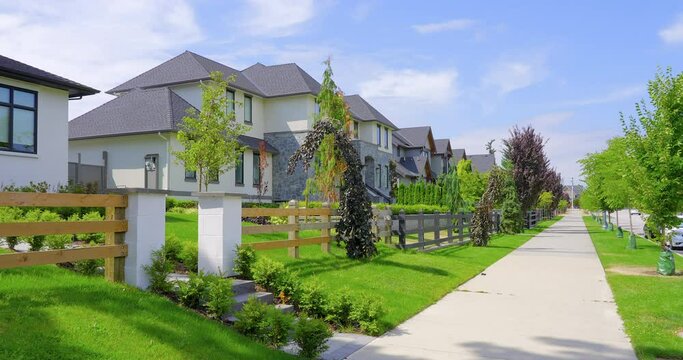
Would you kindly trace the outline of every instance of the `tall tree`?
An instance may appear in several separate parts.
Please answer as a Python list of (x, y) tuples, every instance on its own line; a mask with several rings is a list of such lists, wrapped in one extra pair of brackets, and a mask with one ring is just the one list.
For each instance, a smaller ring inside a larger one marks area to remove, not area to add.
[(211, 179), (219, 176), (235, 166), (239, 160), (240, 153), (244, 151), (237, 138), (247, 132), (248, 128), (244, 125), (236, 121), (234, 111), (228, 109), (233, 108), (232, 103), (226, 95), (228, 84), (234, 81), (234, 75), (226, 80), (221, 72), (212, 72), (208, 81), (202, 81), (200, 85), (202, 92), (202, 105), (200, 113), (193, 108), (188, 109), (177, 135), (177, 139), (183, 148), (172, 153), (188, 170), (197, 172), (199, 191), (202, 191), (203, 184), (205, 192)]
[(477, 202), (479, 202), (486, 189), (488, 181), (488, 174), (482, 174), (472, 169), (471, 160), (461, 160), (457, 166), (457, 175), (459, 182), (459, 191), (462, 202), (462, 209), (469, 211), (474, 211)]
[(492, 226), (492, 213), (494, 205), (500, 201), (501, 193), (502, 195), (505, 179), (504, 171), (496, 167), (489, 174), (487, 187), (473, 214), (470, 233), (473, 246), (487, 246), (490, 239), (490, 233)]
[(549, 163), (544, 150), (545, 140), (530, 126), (522, 128), (516, 126), (511, 129), (509, 138), (503, 140), (503, 155), (512, 165), (512, 172), (523, 213), (526, 213), (536, 203), (545, 183), (546, 175), (549, 167)]

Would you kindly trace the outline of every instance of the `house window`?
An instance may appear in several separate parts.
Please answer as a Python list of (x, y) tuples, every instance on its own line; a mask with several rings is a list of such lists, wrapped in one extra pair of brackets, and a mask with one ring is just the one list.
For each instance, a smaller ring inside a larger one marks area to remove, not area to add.
[(196, 171), (185, 169), (185, 180), (188, 181), (196, 181), (197, 175)]
[(252, 124), (252, 97), (245, 95), (244, 104), (244, 122), (248, 124)]
[(389, 145), (389, 133), (388, 128), (384, 128), (384, 145), (385, 149), (388, 149)]
[(386, 167), (385, 165), (385, 171), (386, 177), (385, 188), (389, 188), (390, 186), (390, 178), (391, 180), (390, 172), (388, 164)]
[(253, 153), (253, 185), (255, 186), (259, 186), (261, 181), (260, 164), (260, 154), (258, 153)]
[(381, 188), (382, 184), (382, 180), (381, 165), (378, 165), (375, 171), (376, 173), (376, 182), (375, 187), (377, 188)]
[(0, 85), (0, 150), (29, 153), (36, 153), (37, 129), (37, 92), (12, 87), (3, 85)]
[(379, 125), (377, 125), (377, 145), (380, 145), (380, 147), (382, 143), (381, 139), (382, 140), (381, 126)]
[(359, 139), (359, 123), (356, 121), (354, 121), (353, 124), (353, 138), (355, 139)]
[(226, 92), (226, 96), (228, 101), (227, 108), (227, 112), (230, 113), (235, 111), (235, 91), (228, 89)]
[(235, 168), (235, 184), (238, 185), (244, 185), (244, 153), (242, 152), (239, 157)]

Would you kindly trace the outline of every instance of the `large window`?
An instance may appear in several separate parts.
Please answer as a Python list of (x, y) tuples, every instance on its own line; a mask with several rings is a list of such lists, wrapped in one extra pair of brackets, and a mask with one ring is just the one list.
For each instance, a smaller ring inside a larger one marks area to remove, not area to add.
[(384, 128), (384, 145), (385, 149), (388, 149), (389, 147), (389, 133), (388, 128)]
[(217, 170), (213, 169), (209, 169), (208, 172), (207, 176), (208, 176), (209, 183), (216, 184), (220, 183), (219, 182), (219, 173)]
[(377, 145), (381, 146), (382, 142), (382, 134), (381, 127), (378, 123), (377, 128)]
[(242, 152), (239, 157), (235, 169), (235, 184), (238, 185), (244, 185), (244, 153)]
[(226, 92), (226, 96), (228, 100), (227, 109), (228, 113), (236, 111), (235, 110), (235, 91), (228, 89)]
[(33, 91), (21, 89), (3, 85), (0, 85), (0, 150), (29, 153), (36, 153), (37, 147), (37, 93)]
[(252, 124), (252, 97), (245, 95), (244, 102), (244, 122), (248, 124)]
[(359, 139), (359, 123), (356, 121), (354, 121), (353, 124), (353, 139)]
[(196, 171), (185, 169), (185, 180), (188, 181), (196, 181), (197, 175)]
[(390, 170), (388, 165), (385, 165), (385, 171), (386, 177), (385, 188), (389, 189), (391, 180)]
[(261, 179), (260, 166), (260, 154), (258, 153), (253, 153), (253, 185), (255, 186), (259, 186), (260, 184)]
[(382, 176), (381, 165), (377, 165), (376, 172), (376, 180), (375, 187), (379, 189), (382, 185)]

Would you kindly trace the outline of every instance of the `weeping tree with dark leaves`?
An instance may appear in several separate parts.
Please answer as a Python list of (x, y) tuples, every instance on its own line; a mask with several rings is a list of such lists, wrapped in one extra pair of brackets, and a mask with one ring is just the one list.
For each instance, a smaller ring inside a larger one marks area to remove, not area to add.
[(530, 126), (522, 128), (516, 126), (510, 130), (510, 137), (503, 140), (504, 147), (503, 152), (504, 158), (512, 164), (512, 174), (516, 185), (517, 191), (523, 214), (530, 210), (535, 204), (544, 188), (549, 167), (549, 162), (544, 151), (545, 139)]
[(551, 169), (547, 171), (545, 182), (544, 189), (552, 194), (552, 201), (550, 207), (551, 210), (556, 210), (558, 207), (558, 205), (563, 196), (563, 188), (561, 174), (554, 169)]
[(371, 230), (370, 220), (372, 216), (371, 203), (366, 191), (362, 176), (362, 168), (359, 155), (352, 145), (348, 136), (344, 131), (339, 129), (327, 119), (321, 119), (315, 123), (313, 129), (306, 137), (303, 144), (290, 158), (288, 166), (288, 173), (293, 174), (299, 161), (303, 163), (304, 170), (307, 171), (315, 157), (318, 150), (325, 139), (332, 136), (334, 140), (334, 147), (342, 157), (347, 165), (342, 178), (340, 190), (340, 197), (338, 213), (341, 218), (336, 228), (338, 244), (344, 244), (349, 258), (357, 259), (370, 258), (378, 252), (375, 246), (376, 237)]
[(490, 239), (490, 232), (493, 226), (492, 214), (495, 204), (499, 202), (505, 185), (505, 171), (496, 167), (490, 171), (487, 187), (481, 199), (475, 209), (472, 219), (470, 236), (474, 246), (487, 246)]

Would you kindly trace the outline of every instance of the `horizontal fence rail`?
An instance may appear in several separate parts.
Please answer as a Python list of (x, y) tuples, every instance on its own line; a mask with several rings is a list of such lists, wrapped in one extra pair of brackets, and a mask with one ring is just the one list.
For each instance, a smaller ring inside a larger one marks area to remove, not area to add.
[(35, 222), (22, 221), (5, 223), (0, 223), (0, 237), (34, 236), (89, 233), (105, 233), (105, 245), (65, 249), (57, 249), (6, 254), (0, 254), (0, 269), (4, 269), (25, 266), (52, 264), (104, 258), (105, 262), (105, 276), (108, 280), (120, 282), (124, 280), (124, 272), (125, 258), (128, 254), (128, 247), (125, 243), (125, 234), (128, 230), (128, 222), (125, 217), (125, 210), (128, 205), (128, 196), (116, 194), (87, 194), (0, 192), (0, 206), (25, 207), (88, 207), (105, 209), (105, 221), (81, 221)]

